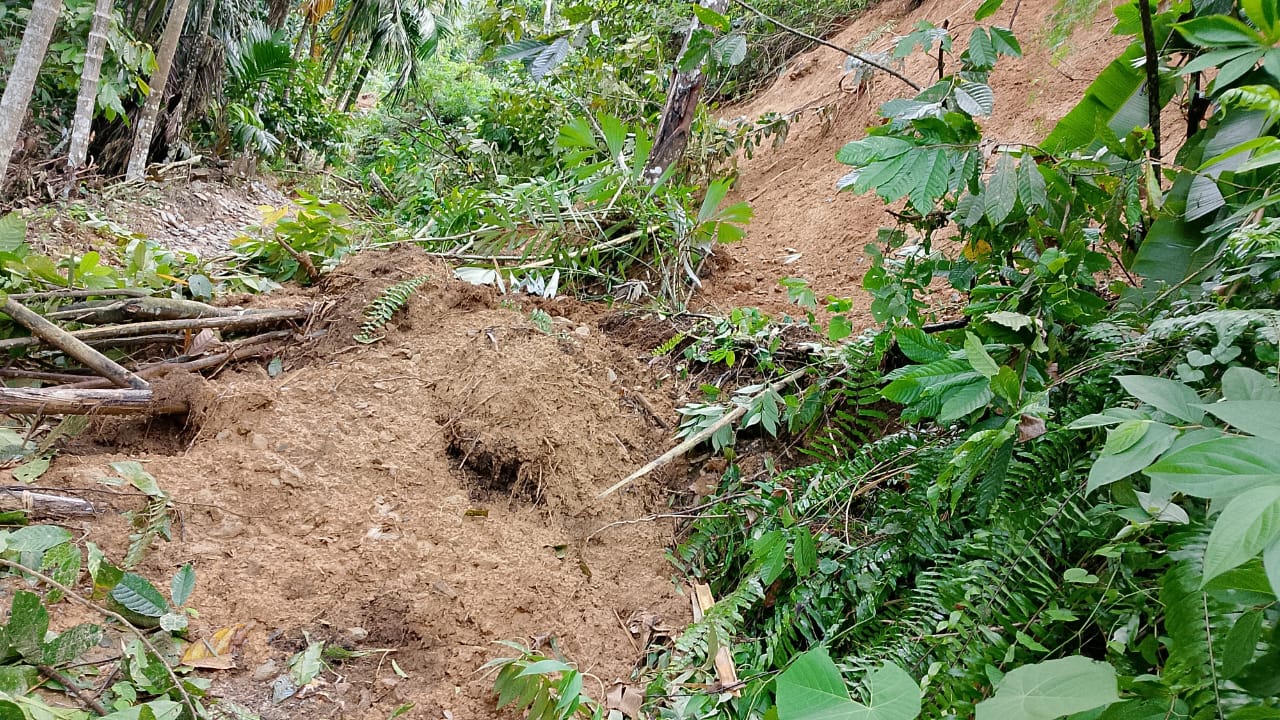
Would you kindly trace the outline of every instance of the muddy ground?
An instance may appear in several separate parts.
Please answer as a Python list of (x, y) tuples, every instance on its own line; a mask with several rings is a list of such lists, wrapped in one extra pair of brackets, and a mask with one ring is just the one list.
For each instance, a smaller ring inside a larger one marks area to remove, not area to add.
[[(197, 410), (187, 422), (98, 421), (59, 457), (41, 483), (94, 494), (113, 460), (141, 460), (183, 511), (172, 542), (159, 544), (139, 570), (161, 580), (189, 560), (198, 571), (194, 635), (206, 638), (221, 627), (245, 625), (234, 670), (212, 671), (214, 694), (234, 699), (270, 720), (318, 718), (383, 719), (410, 702), (409, 718), (494, 718), (492, 678), (478, 668), (502, 651), (498, 639), (557, 648), (591, 674), (590, 694), (629, 677), (645, 650), (627, 626), (634, 617), (679, 629), (690, 620), (686, 592), (664, 554), (678, 532), (669, 519), (644, 520), (688, 501), (689, 470), (672, 467), (605, 501), (594, 495), (666, 449), (687, 388), (650, 354), (667, 333), (643, 318), (566, 300), (536, 304), (556, 318), (549, 334), (530, 321), (530, 300), (499, 296), (450, 280), (448, 269), (405, 249), (353, 258), (319, 288), (252, 300), (267, 305), (315, 304), (326, 319), (309, 329), (326, 333), (284, 353), (283, 373), (271, 376), (265, 362), (242, 364), (197, 389)], [(713, 310), (747, 305), (793, 315), (777, 279), (805, 276), (819, 293), (855, 297), (855, 321), (870, 325), (860, 281), (866, 265), (863, 247), (887, 219), (877, 199), (835, 192), (834, 183), (845, 171), (833, 154), (875, 120), (876, 107), (903, 90), (882, 77), (860, 93), (840, 91), (841, 58), (824, 48), (797, 58), (773, 87), (726, 117), (826, 105), (826, 113), (801, 115), (786, 144), (741, 162), (733, 199), (750, 200), (757, 214), (743, 243), (718, 249), (700, 301)], [(1076, 35), (1059, 63), (1040, 38), (1056, 4), (1051, 0), (1028, 0), (1007, 6), (993, 21), (1006, 22), (1015, 4), (1027, 58), (996, 71), (997, 115), (985, 125), (1002, 141), (1037, 141), (1121, 47), (1109, 33), (1110, 2)], [(251, 222), (251, 205), (280, 198), (201, 187), (225, 201), (190, 203), (160, 197), (135, 208), (103, 206), (115, 219), (177, 246), (212, 252), (224, 247), (230, 226)], [(848, 47), (876, 34), (866, 50), (882, 50), (919, 20), (951, 20), (954, 34), (966, 38), (973, 7), (930, 0), (911, 10), (905, 0), (888, 0), (872, 8), (833, 40)], [(310, 696), (272, 703), (270, 684), (304, 643), (304, 635), (357, 650), (380, 651), (340, 664)], [(376, 345), (351, 341), (366, 303), (390, 283), (425, 273), (432, 276)], [(137, 498), (104, 495), (108, 513), (71, 526), (118, 558), (127, 544), (125, 512), (140, 507)], [(929, 77), (928, 60), (915, 59), (905, 69), (915, 78)], [(211, 232), (169, 231), (204, 224)]]
[[(663, 554), (674, 538), (670, 520), (630, 522), (665, 509), (680, 494), (682, 468), (658, 474), (604, 501), (594, 495), (663, 451), (671, 436), (656, 420), (672, 421), (674, 385), (663, 368), (647, 365), (649, 347), (601, 332), (605, 319), (555, 317), (556, 302), (542, 305), (556, 320), (548, 335), (516, 303), (449, 279), (448, 270), (412, 250), (362, 254), (338, 271), (320, 290), (294, 298), (294, 303), (328, 302), (326, 335), (310, 348), (286, 352), (283, 373), (270, 378), (261, 364), (244, 365), (207, 383), (185, 428), (163, 421), (101, 420), (61, 455), (42, 483), (93, 491), (113, 460), (138, 459), (180, 505), (182, 518), (172, 543), (159, 543), (139, 572), (166, 579), (184, 562), (194, 561), (200, 581), (191, 603), (200, 611), (194, 634), (204, 637), (238, 622), (249, 626), (234, 670), (213, 672), (214, 690), (272, 718), (387, 718), (397, 706), (414, 703), (413, 718), (493, 717), (492, 677), (477, 669), (500, 650), (497, 639), (557, 647), (606, 685), (628, 678), (643, 649), (625, 626), (635, 617), (682, 627), (690, 607)], [(334, 667), (341, 678), (307, 698), (272, 705), (269, 684), (302, 645), (302, 633), (357, 650), (390, 649)], [(362, 307), (382, 286), (424, 272), (432, 276), (379, 344), (365, 346), (350, 341)], [(118, 558), (127, 546), (128, 527), (120, 512), (139, 508), (137, 500), (115, 496), (108, 514), (74, 528)], [(568, 299), (562, 303), (569, 315), (592, 316)], [(391, 659), (409, 676), (397, 677)]]

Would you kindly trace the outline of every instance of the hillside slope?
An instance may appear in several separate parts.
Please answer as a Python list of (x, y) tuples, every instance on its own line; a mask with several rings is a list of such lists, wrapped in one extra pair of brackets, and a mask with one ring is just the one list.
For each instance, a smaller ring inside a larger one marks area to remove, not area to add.
[[(861, 279), (869, 263), (863, 248), (875, 240), (877, 228), (893, 222), (877, 197), (836, 191), (835, 181), (849, 170), (834, 159), (839, 147), (864, 136), (866, 126), (877, 124), (879, 105), (888, 100), (913, 94), (909, 87), (886, 75), (878, 75), (861, 93), (842, 86), (844, 58), (840, 52), (821, 47), (793, 59), (774, 85), (747, 104), (723, 110), (722, 117), (758, 117), (767, 112), (791, 113), (803, 108), (825, 108), (824, 112), (806, 111), (793, 123), (785, 145), (765, 148), (739, 163), (739, 176), (730, 201), (749, 201), (756, 212), (746, 238), (738, 244), (718, 248), (700, 299), (705, 308), (722, 311), (741, 306), (755, 306), (773, 314), (796, 313), (777, 281), (788, 276), (808, 279), (820, 298), (829, 295), (854, 298), (854, 326), (871, 323)], [(990, 81), (996, 95), (996, 112), (982, 124), (989, 137), (999, 142), (1035, 142), (1043, 138), (1056, 121), (1071, 109), (1097, 74), (1123, 49), (1126, 40), (1110, 35), (1113, 2), (1101, 2), (1093, 20), (1079, 25), (1063, 46), (1049, 47), (1049, 29), (1057, 20), (1057, 0), (1009, 1), (988, 23), (1012, 27), (1023, 45), (1023, 59), (1001, 61)], [(960, 54), (973, 25), (975, 1), (959, 5), (941, 0), (927, 0), (913, 10), (911, 0), (887, 0), (868, 10), (830, 41), (841, 47), (873, 52), (891, 49), (896, 37), (907, 33), (919, 22), (948, 23)], [(935, 77), (936, 60), (918, 55), (908, 58), (902, 72), (924, 86)]]

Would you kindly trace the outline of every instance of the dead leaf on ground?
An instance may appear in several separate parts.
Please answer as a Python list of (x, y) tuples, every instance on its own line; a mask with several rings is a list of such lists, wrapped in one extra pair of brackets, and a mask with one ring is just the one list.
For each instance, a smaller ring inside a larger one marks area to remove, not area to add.
[(243, 640), (244, 624), (237, 624), (232, 626), (221, 628), (213, 633), (210, 638), (197, 640), (188, 646), (180, 661), (182, 665), (203, 669), (214, 669), (223, 670), (236, 668), (233, 655), (235, 649)]
[(644, 698), (644, 693), (633, 687), (618, 682), (609, 690), (606, 697), (606, 707), (610, 710), (620, 710), (627, 718), (638, 718)]

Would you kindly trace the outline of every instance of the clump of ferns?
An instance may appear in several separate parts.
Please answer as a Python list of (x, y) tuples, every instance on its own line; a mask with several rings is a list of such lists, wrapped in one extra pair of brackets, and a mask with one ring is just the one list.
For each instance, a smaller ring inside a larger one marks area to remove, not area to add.
[(413, 293), (429, 280), (429, 276), (421, 275), (396, 283), (386, 288), (364, 309), (363, 315), (364, 321), (353, 339), (363, 344), (372, 344), (383, 338), (381, 331), (386, 325), (408, 302)]

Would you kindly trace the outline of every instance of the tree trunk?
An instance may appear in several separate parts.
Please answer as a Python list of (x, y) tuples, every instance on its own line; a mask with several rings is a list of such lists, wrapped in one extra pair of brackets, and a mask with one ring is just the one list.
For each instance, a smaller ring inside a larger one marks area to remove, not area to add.
[(0, 187), (3, 187), (8, 164), (20, 133), (36, 80), (62, 7), (62, 0), (35, 0), (3, 96), (0, 100)]
[(107, 39), (106, 35), (110, 22), (113, 0), (96, 0), (91, 28), (89, 33), (84, 67), (81, 76), (75, 115), (73, 119), (67, 169), (68, 177), (65, 191), (69, 191), (75, 182), (75, 173), (86, 161), (96, 102), (96, 98)]
[(329, 85), (337, 68), (340, 63), (342, 55), (350, 37), (353, 19), (349, 16), (344, 20), (342, 30), (335, 44), (330, 61), (323, 79), (322, 84), (326, 86)]
[[(688, 71), (681, 72), (676, 64), (673, 73), (666, 103), (644, 176), (650, 182), (656, 182), (666, 171), (671, 164), (679, 160), (687, 146), (691, 126), (705, 81), (702, 64)], [(728, 0), (702, 0), (701, 6), (723, 15), (727, 11)], [(690, 23), (681, 51), (683, 55), (694, 32), (700, 26), (696, 16)]]
[(337, 107), (346, 113), (355, 104), (367, 78), (377, 43), (374, 41), (367, 49), (358, 71), (351, 85), (347, 87)]
[(141, 180), (145, 170), (152, 140), (169, 75), (191, 0), (174, 0), (160, 43), (160, 51), (157, 56), (157, 67), (150, 79), (150, 90), (137, 123), (125, 179), (131, 181)]
[[(197, 34), (194, 41), (200, 44), (200, 62), (203, 63), (208, 57), (210, 40), (209, 36), (214, 12), (218, 0), (206, 0), (206, 2)], [(186, 113), (189, 97), (193, 89), (196, 76), (196, 72), (188, 72), (185, 77), (178, 98), (178, 105), (173, 112), (178, 116), (179, 128), (185, 127), (185, 121), (183, 117)]]

